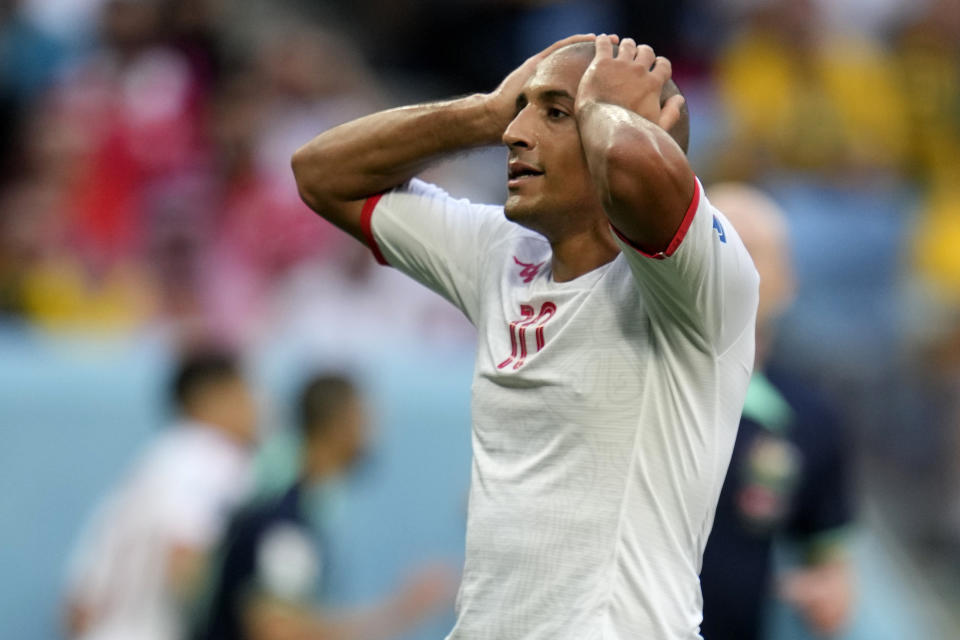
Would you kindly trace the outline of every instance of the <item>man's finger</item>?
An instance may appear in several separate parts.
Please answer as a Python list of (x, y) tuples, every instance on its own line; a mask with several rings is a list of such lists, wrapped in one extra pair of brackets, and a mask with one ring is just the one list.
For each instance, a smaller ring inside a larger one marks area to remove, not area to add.
[(597, 37), (596, 42), (595, 59), (612, 58), (613, 46), (613, 42), (610, 36), (602, 35)]
[(666, 57), (658, 56), (655, 60), (651, 72), (662, 84), (667, 82), (672, 75), (672, 63)]
[(623, 39), (619, 46), (617, 58), (632, 61), (635, 57), (637, 53), (637, 45), (634, 39), (628, 37), (628, 38)]
[(669, 132), (680, 120), (682, 115), (682, 110), (685, 103), (684, 97), (678, 94), (670, 97), (662, 106), (658, 123), (660, 127)]
[(656, 56), (653, 49), (648, 45), (644, 44), (638, 46), (635, 58), (638, 63), (642, 65), (646, 69), (650, 69), (656, 59)]

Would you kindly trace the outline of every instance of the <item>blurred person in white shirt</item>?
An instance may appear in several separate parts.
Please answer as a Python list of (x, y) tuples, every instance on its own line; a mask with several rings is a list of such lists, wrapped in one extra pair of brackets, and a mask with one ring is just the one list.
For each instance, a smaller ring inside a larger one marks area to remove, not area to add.
[(228, 516), (246, 494), (257, 417), (253, 395), (236, 360), (227, 353), (210, 350), (185, 356), (174, 377), (171, 393), (179, 415), (174, 424), (151, 442), (126, 476), (96, 510), (81, 537), (70, 566), (66, 597), (66, 626), (69, 637), (87, 640), (171, 640), (182, 636), (186, 607), (202, 574), (206, 555), (220, 537)]

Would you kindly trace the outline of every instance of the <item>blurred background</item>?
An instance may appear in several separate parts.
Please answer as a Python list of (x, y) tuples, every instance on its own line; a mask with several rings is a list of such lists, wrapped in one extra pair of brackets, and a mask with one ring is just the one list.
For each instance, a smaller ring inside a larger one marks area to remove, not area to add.
[[(324, 587), (329, 603), (347, 605), (381, 598), (412, 567), (439, 559), (456, 566), (461, 562), (469, 469), (469, 392), (474, 330), (446, 303), (390, 270), (377, 268), (365, 248), (341, 235), (301, 205), (288, 165), (293, 150), (326, 128), (381, 108), (491, 89), (521, 60), (569, 33), (594, 31), (630, 35), (670, 57), (692, 113), (691, 162), (703, 182), (744, 181), (763, 188), (785, 210), (797, 286), (795, 303), (783, 318), (771, 361), (824, 396), (848, 433), (858, 515), (851, 550), (859, 589), (852, 620), (842, 637), (873, 640), (960, 638), (960, 113), (960, 0), (0, 0), (0, 637), (27, 640), (62, 638), (63, 596), (71, 549), (94, 508), (170, 417), (164, 390), (181, 345), (213, 338), (238, 350), (258, 396), (260, 442), (281, 442), (291, 422), (290, 398), (306, 374), (317, 369), (344, 369), (360, 382), (374, 410), (373, 458), (363, 473), (334, 486), (336, 508), (326, 515), (338, 567)], [(431, 169), (427, 177), (457, 196), (498, 204), (505, 196), (504, 149), (472, 153)], [(790, 608), (773, 608), (770, 638), (806, 638)], [(450, 610), (407, 637), (438, 638), (452, 625)], [(282, 445), (257, 459), (284, 472)]]

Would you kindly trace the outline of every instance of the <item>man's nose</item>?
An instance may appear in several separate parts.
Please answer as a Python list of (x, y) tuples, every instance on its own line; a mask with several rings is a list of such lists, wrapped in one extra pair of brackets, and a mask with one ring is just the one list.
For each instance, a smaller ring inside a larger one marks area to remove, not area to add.
[(506, 128), (502, 136), (502, 140), (505, 145), (511, 148), (532, 148), (536, 145), (536, 140), (529, 123), (529, 112), (528, 108), (524, 108), (515, 117)]

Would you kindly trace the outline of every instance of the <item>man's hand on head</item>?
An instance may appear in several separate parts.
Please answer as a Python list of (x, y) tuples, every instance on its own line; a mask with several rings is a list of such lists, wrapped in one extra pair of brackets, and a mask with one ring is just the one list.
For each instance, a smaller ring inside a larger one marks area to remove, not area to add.
[(578, 112), (594, 103), (606, 103), (620, 106), (636, 113), (668, 131), (680, 120), (684, 98), (679, 95), (672, 96), (661, 106), (660, 101), (664, 86), (671, 78), (673, 68), (667, 58), (656, 55), (649, 45), (639, 45), (631, 38), (624, 38), (615, 57), (613, 50), (616, 41), (609, 36), (602, 35), (596, 38), (596, 52), (579, 85), (575, 108)]
[[(539, 63), (556, 51), (569, 45), (582, 42), (592, 42), (596, 39), (596, 35), (591, 33), (573, 35), (558, 41), (526, 60), (506, 77), (496, 89), (485, 96), (488, 110), (492, 117), (492, 127), (496, 129), (496, 135), (497, 141), (515, 116), (517, 99), (527, 81), (533, 76)], [(618, 36), (611, 36), (615, 43)]]

